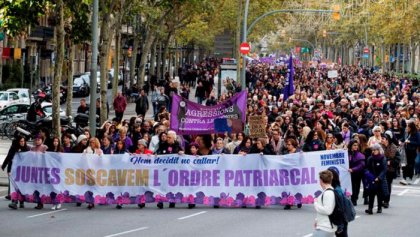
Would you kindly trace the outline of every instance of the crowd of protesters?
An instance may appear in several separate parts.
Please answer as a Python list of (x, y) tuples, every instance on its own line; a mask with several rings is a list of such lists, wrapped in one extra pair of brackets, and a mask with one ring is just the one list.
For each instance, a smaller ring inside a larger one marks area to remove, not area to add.
[[(136, 101), (136, 111), (138, 115), (127, 120), (122, 119), (126, 104), (121, 97), (123, 109), (116, 110), (117, 118), (105, 123), (96, 131), (97, 137), (92, 137), (88, 129), (74, 141), (69, 133), (60, 138), (51, 138), (43, 133), (38, 136), (47, 147), (46, 150), (69, 153), (112, 154), (132, 153), (137, 154), (186, 154), (190, 155), (235, 154), (244, 155), (254, 153), (274, 155), (337, 149), (348, 149), (353, 193), (351, 199), (354, 205), (358, 205), (359, 191), (362, 182), (364, 189), (362, 196), (367, 207), (366, 213), (371, 214), (375, 196), (378, 201), (378, 213), (382, 212), (382, 207), (389, 208), (391, 185), (395, 178), (401, 177), (401, 183), (406, 185), (411, 183), (416, 174), (420, 178), (420, 121), (418, 117), (420, 113), (420, 93), (417, 81), (386, 74), (375, 73), (368, 69), (356, 66), (334, 66), (338, 71), (338, 78), (328, 78), (328, 68), (314, 67), (296, 67), (294, 78), (294, 94), (283, 100), (283, 90), (287, 76), (287, 67), (256, 63), (249, 66), (246, 76), (247, 96), (247, 115), (263, 115), (267, 136), (250, 139), (248, 126), (245, 124), (243, 132), (227, 134), (187, 135), (180, 136), (170, 129), (170, 119), (171, 97), (174, 92), (186, 98), (207, 105), (214, 105), (230, 98), (240, 90), (241, 84), (233, 81), (225, 82), (227, 90), (219, 98), (215, 97), (214, 79), (218, 74), (218, 63), (214, 58), (195, 65), (188, 65), (178, 70), (180, 77), (180, 85), (171, 81), (168, 72), (162, 81), (151, 80), (151, 85), (139, 90), (140, 95)], [(24, 137), (15, 140), (2, 168), (10, 169), (14, 153), (34, 149), (22, 144)], [(153, 118), (145, 117), (150, 105), (146, 94), (150, 95)], [(14, 200), (10, 207), (17, 209), (17, 201)], [(291, 205), (286, 205), (284, 209), (291, 209)], [(158, 207), (163, 209), (163, 204), (159, 202)], [(169, 207), (174, 207), (175, 203), (170, 203)], [(38, 204), (37, 208), (42, 208), (42, 204)]]

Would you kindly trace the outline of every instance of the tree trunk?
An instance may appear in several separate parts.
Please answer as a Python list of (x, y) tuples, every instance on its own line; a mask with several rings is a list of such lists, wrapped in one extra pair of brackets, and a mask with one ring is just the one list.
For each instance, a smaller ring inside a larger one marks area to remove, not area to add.
[(158, 81), (162, 79), (162, 43), (163, 42), (159, 41), (159, 48), (157, 58), (157, 79)]
[(396, 44), (397, 49), (397, 53), (395, 57), (396, 63), (396, 70), (395, 70), (397, 74), (399, 72), (400, 60), (399, 61), (400, 51), (400, 45), (398, 44)]
[(174, 73), (175, 71), (174, 75), (179, 77), (181, 75), (178, 75), (178, 69), (180, 64), (178, 62), (178, 56), (177, 58), (178, 52), (178, 47), (176, 39), (175, 40), (175, 47), (173, 59), (174, 59)]
[[(103, 124), (107, 119), (107, 105), (106, 107), (107, 99), (107, 94), (108, 74), (107, 65), (109, 56), (109, 52), (111, 44), (111, 40), (114, 32), (110, 29), (112, 22), (110, 18), (110, 15), (105, 13), (105, 14), (102, 18), (101, 30), (100, 35), (101, 39), (100, 40), (99, 50), (100, 70), (100, 102), (101, 100), (100, 107), (100, 123)], [(95, 106), (94, 104), (89, 106)]]
[(130, 85), (132, 88), (135, 83), (135, 78), (136, 66), (137, 56), (139, 44), (140, 39), (138, 38), (140, 37), (139, 32), (138, 22), (139, 21), (135, 20), (135, 25), (133, 31), (134, 42), (133, 43), (132, 55), (130, 61)]
[(112, 87), (112, 97), (113, 99), (116, 97), (118, 89), (119, 77), (119, 64), (120, 58), (121, 40), (121, 36), (120, 27), (116, 27), (115, 34), (115, 47), (114, 66), (114, 77)]
[(156, 64), (156, 50), (157, 40), (154, 40), (153, 44), (152, 45), (150, 56), (149, 72), (148, 81), (150, 82), (151, 77), (152, 75), (155, 76), (156, 74), (155, 68)]
[[(1, 54), (0, 57), (1, 55), (0, 60), (0, 86), (4, 85), (3, 84), (3, 59)], [(4, 31), (4, 38), (1, 45), (0, 46), (4, 48), (5, 46), (6, 48), (6, 40), (7, 36)], [(28, 53), (27, 55), (29, 55)]]
[(401, 70), (404, 75), (405, 72), (405, 66), (406, 62), (405, 57), (406, 59), (407, 48), (405, 44), (402, 46), (402, 57), (403, 55), (402, 60), (402, 70)]
[(75, 47), (74, 42), (70, 40), (69, 50), (70, 49), (69, 55), (67, 75), (67, 86), (66, 111), (66, 115), (69, 116), (72, 114), (72, 105), (73, 95), (72, 91), (73, 85), (73, 64), (75, 52)]
[(147, 57), (150, 51), (153, 41), (155, 40), (156, 34), (150, 27), (149, 28), (148, 26), (146, 39), (144, 44), (141, 58), (139, 68), (139, 76), (137, 79), (137, 84), (141, 86), (139, 87), (143, 87), (144, 85), (145, 69), (145, 65), (147, 61)]
[(61, 138), (61, 134), (60, 111), (60, 88), (62, 72), (64, 57), (64, 33), (65, 35), (64, 28), (64, 5), (63, 0), (57, 0), (56, 5), (58, 15), (57, 34), (57, 43), (56, 41), (57, 49), (56, 47), (57, 53), (57, 58), (54, 71), (55, 71), (54, 80), (52, 84), (52, 95), (53, 99), (52, 104), (52, 114), (53, 118), (52, 123), (53, 127), (52, 134), (57, 137)]
[(163, 42), (164, 49), (162, 59), (162, 73), (164, 76), (165, 72), (166, 61), (168, 58), (168, 65), (167, 72), (171, 73), (170, 72), (170, 68), (169, 51), (170, 43), (172, 39), (173, 35), (173, 31), (169, 32), (165, 40), (165, 42)]
[(410, 67), (409, 71), (410, 73), (414, 73), (415, 71), (415, 57), (416, 45), (417, 44), (413, 43), (412, 39), (410, 39)]
[(390, 45), (387, 47), (388, 55), (389, 55), (388, 60), (388, 67), (389, 71), (392, 71), (392, 65), (391, 61), (392, 51), (392, 45)]

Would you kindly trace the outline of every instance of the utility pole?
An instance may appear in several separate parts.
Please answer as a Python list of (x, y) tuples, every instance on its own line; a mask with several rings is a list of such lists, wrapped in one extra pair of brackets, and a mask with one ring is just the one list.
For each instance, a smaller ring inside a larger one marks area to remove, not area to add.
[[(246, 0), (245, 7), (243, 22), (243, 34), (242, 43), (243, 43), (247, 41), (247, 20), (249, 5), (249, 0)], [(246, 88), (246, 59), (244, 55), (242, 55), (242, 61), (241, 78), (241, 82), (242, 90), (245, 90)]]
[[(98, 46), (98, 11), (99, 5), (98, 0), (93, 0), (93, 5), (92, 28), (92, 58), (91, 69), (90, 86), (91, 84), (90, 91), (90, 97), (89, 120), (89, 126), (92, 137), (96, 137), (96, 98), (97, 76), (97, 68)], [(101, 65), (104, 66), (106, 65)]]

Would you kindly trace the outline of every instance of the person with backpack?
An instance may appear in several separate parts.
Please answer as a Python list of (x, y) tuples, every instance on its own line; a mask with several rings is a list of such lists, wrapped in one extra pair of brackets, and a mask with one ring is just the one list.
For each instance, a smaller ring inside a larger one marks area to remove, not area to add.
[(355, 217), (355, 211), (350, 200), (346, 197), (344, 192), (341, 187), (341, 184), (339, 176), (339, 172), (336, 167), (331, 167), (327, 169), (332, 172), (333, 175), (332, 186), (333, 187), (335, 192), (340, 198), (342, 202), (343, 210), (346, 218), (342, 226), (338, 226), (337, 230), (335, 234), (336, 237), (348, 237), (348, 222), (353, 221)]
[(332, 184), (333, 176), (332, 172), (328, 170), (324, 170), (319, 173), (320, 186), (322, 187), (323, 191), (319, 198), (315, 198), (314, 206), (317, 213), (314, 226), (315, 226), (315, 230), (312, 236), (315, 237), (334, 237), (337, 227), (331, 223), (329, 217), (333, 212), (336, 204), (335, 199), (335, 194), (333, 190)]

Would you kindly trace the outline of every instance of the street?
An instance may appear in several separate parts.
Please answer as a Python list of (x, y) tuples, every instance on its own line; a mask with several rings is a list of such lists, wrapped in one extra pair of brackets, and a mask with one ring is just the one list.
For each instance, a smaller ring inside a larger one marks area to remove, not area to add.
[[(2, 228), (0, 228), (0, 236), (16, 237), (27, 236), (74, 236), (76, 227), (78, 236), (106, 237), (119, 236), (196, 236), (199, 234), (201, 237), (220, 236), (286, 236), (311, 237), (315, 215), (314, 205), (305, 205), (300, 209), (284, 210), (280, 206), (262, 208), (258, 210), (252, 208), (242, 209), (216, 209), (200, 206), (194, 209), (187, 209), (185, 205), (179, 205), (174, 209), (168, 209), (166, 203), (164, 209), (159, 211), (154, 204), (147, 204), (146, 208), (140, 209), (135, 206), (125, 206), (122, 210), (118, 210), (113, 206), (98, 206), (91, 210), (87, 210), (85, 205), (77, 207), (73, 204), (64, 204), (61, 210), (55, 211), (50, 210), (50, 205), (46, 205), (43, 210), (39, 211), (34, 209), (35, 204), (26, 204), (26, 209), (11, 210), (7, 207), (8, 201), (1, 197), (0, 206), (0, 218), (2, 222)], [(420, 196), (419, 178), (413, 185), (408, 186), (394, 185), (393, 193), (389, 209), (384, 209), (382, 214), (375, 213), (371, 216), (364, 213), (365, 206), (360, 204), (362, 199), (356, 209), (357, 215), (355, 220), (349, 224), (349, 236), (376, 236), (385, 237), (402, 236), (406, 237), (417, 236), (419, 231), (417, 214), (420, 210), (418, 203)]]

